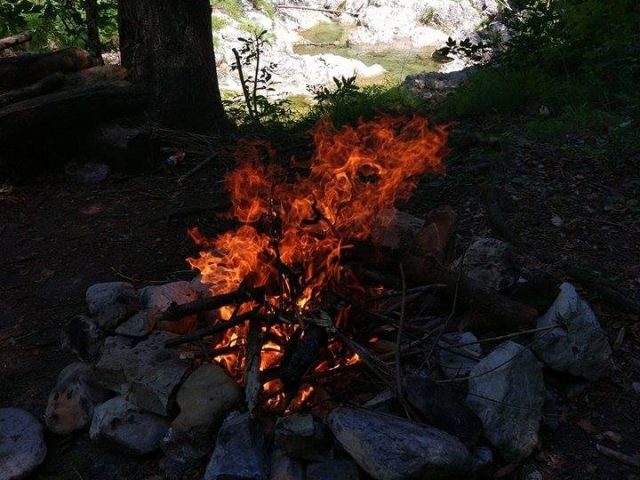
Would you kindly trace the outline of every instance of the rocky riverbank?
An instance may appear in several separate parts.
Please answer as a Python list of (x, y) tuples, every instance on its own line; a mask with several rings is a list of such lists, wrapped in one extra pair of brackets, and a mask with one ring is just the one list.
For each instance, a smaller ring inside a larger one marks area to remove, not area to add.
[[(240, 83), (237, 74), (231, 67), (234, 61), (233, 48), (240, 45), (239, 37), (247, 37), (247, 32), (267, 30), (270, 36), (270, 43), (263, 58), (278, 65), (273, 78), (277, 95), (308, 94), (308, 86), (329, 83), (333, 77), (357, 75), (361, 79), (384, 79), (385, 68), (378, 64), (367, 64), (356, 58), (347, 58), (332, 53), (298, 54), (299, 46), (314, 46), (317, 52), (339, 45), (361, 52), (389, 50), (406, 51), (408, 56), (420, 49), (441, 47), (448, 38), (470, 38), (476, 41), (490, 33), (500, 31), (501, 26), (497, 21), (504, 3), (496, 0), (467, 0), (461, 1), (439, 0), (324, 0), (288, 0), (284, 6), (281, 2), (238, 1), (237, 9), (217, 8), (213, 11), (214, 36), (219, 79), (222, 90), (240, 91)], [(343, 32), (341, 38), (325, 43), (312, 43), (300, 34), (321, 23), (332, 24)], [(441, 71), (456, 71), (466, 66), (457, 61), (441, 65)], [(433, 66), (425, 62), (425, 70), (434, 70)]]

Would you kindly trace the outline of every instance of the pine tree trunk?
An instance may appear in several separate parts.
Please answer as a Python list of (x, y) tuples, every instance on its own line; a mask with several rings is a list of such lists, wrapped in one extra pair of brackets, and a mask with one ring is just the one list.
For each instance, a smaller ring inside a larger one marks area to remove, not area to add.
[(92, 55), (99, 63), (101, 65), (103, 64), (102, 55), (102, 49), (98, 25), (98, 15), (99, 17), (97, 0), (84, 0), (85, 19), (86, 23), (89, 50)]
[(212, 38), (211, 16), (209, 0), (118, 0), (121, 57), (123, 66), (127, 67), (131, 81), (147, 83), (153, 117), (165, 126), (196, 131), (219, 132), (228, 129), (230, 124), (224, 112), (218, 86)]

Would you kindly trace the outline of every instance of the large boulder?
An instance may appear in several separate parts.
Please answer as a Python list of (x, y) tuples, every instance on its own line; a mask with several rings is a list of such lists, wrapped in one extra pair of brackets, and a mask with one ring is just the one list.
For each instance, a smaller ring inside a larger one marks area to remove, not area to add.
[(507, 341), (499, 346), (474, 367), (470, 373), (467, 404), (478, 416), (483, 424), (485, 437), (510, 461), (518, 461), (531, 454), (538, 442), (538, 432), (542, 414), (542, 407), (545, 397), (545, 389), (542, 371), (542, 365), (531, 351), (523, 346), (511, 341)]
[(0, 413), (0, 480), (16, 480), (25, 478), (43, 462), (46, 456), (47, 450), (44, 440), (42, 424), (31, 414), (23, 410), (15, 408), (1, 408)]
[(563, 283), (560, 287), (560, 293), (555, 301), (549, 309), (538, 321), (537, 325), (538, 329), (545, 329), (536, 333), (533, 349), (546, 365), (557, 371), (566, 372), (576, 376), (581, 376), (589, 380), (597, 380), (608, 368), (612, 351), (605, 333), (600, 326), (595, 314), (587, 302), (582, 299), (570, 283)]
[(425, 478), (434, 479), (461, 478), (469, 473), (473, 461), (469, 451), (459, 439), (441, 430), (408, 421), (402, 418), (355, 408), (340, 407), (333, 410), (326, 419), (330, 429), (344, 449), (351, 455), (358, 465), (376, 480), (397, 480)]

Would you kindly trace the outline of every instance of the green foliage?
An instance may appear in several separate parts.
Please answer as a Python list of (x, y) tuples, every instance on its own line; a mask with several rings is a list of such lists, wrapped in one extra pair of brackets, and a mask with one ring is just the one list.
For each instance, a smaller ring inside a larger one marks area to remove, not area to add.
[(240, 0), (212, 0), (211, 4), (214, 9), (217, 9), (222, 11), (231, 17), (237, 20), (243, 17), (244, 13), (244, 9)]
[(302, 125), (310, 126), (321, 118), (329, 117), (335, 126), (339, 127), (348, 124), (353, 124), (361, 118), (370, 119), (380, 114), (389, 113), (402, 113), (406, 111), (414, 111), (421, 108), (422, 102), (400, 86), (391, 86), (375, 85), (360, 87), (356, 84), (356, 77), (343, 78), (334, 78), (335, 89), (331, 90), (327, 86), (312, 87), (311, 91), (314, 95), (315, 104), (301, 121)]
[(639, 118), (640, 95), (637, 86), (640, 79), (640, 4), (634, 0), (619, 0), (612, 2), (593, 0), (526, 0), (519, 10), (505, 11), (503, 20), (510, 29), (512, 38), (507, 49), (501, 52), (442, 104), (441, 111), (445, 116), (480, 115), (490, 112), (514, 114), (525, 113), (536, 115), (542, 106), (549, 111), (549, 115), (537, 117), (531, 124), (532, 132), (549, 134), (588, 129), (600, 131), (605, 124), (616, 121), (623, 117)]
[[(67, 46), (77, 46), (86, 48), (88, 44), (85, 21), (85, 16), (82, 2), (75, 0), (1, 0), (0, 5), (0, 36), (5, 36), (24, 30), (31, 30), (34, 36), (33, 41), (27, 46), (31, 49), (37, 50)], [(107, 48), (115, 46), (117, 42), (117, 0), (98, 0), (99, 17), (98, 22), (102, 42)]]
[(223, 101), (228, 115), (239, 123), (251, 128), (262, 130), (275, 127), (284, 122), (288, 121), (292, 115), (289, 101), (285, 98), (271, 98), (267, 95), (275, 90), (272, 84), (273, 73), (277, 68), (277, 64), (271, 62), (265, 63), (262, 57), (265, 46), (268, 42), (268, 32), (265, 30), (248, 38), (237, 38), (242, 44), (240, 50), (233, 49), (236, 59), (231, 68), (239, 73), (243, 94)]
[(423, 25), (427, 26), (431, 25), (435, 17), (435, 10), (434, 8), (429, 6), (430, 7), (426, 7), (419, 17), (419, 23), (423, 24)]
[(276, 9), (274, 5), (267, 0), (251, 0), (253, 8), (261, 10), (268, 16), (273, 19), (276, 13)]

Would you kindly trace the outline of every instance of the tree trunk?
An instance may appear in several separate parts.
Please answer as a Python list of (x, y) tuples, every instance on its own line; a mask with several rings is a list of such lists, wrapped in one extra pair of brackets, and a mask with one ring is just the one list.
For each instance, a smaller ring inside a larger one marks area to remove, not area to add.
[(122, 64), (127, 68), (132, 82), (146, 82), (148, 88), (151, 113), (158, 122), (169, 127), (197, 131), (221, 131), (229, 128), (229, 122), (224, 112), (218, 87), (213, 48), (210, 5), (208, 0), (118, 0), (121, 56)]
[(101, 66), (103, 64), (102, 55), (102, 49), (98, 25), (98, 15), (99, 17), (97, 0), (84, 0), (85, 17), (89, 50), (92, 55), (98, 62)]

